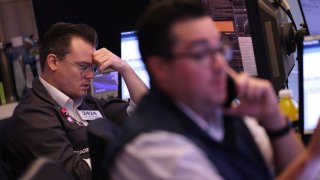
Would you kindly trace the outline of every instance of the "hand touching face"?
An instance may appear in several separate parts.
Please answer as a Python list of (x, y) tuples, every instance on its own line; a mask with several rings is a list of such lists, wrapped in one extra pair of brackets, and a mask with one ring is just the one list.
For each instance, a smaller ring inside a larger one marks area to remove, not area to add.
[(121, 59), (116, 55), (112, 53), (112, 52), (105, 48), (101, 48), (93, 53), (93, 62), (98, 66), (100, 71), (103, 71), (108, 68), (111, 68), (120, 73), (125, 70), (127, 63)]
[(249, 76), (248, 74), (244, 73), (237, 73), (230, 69), (228, 70), (229, 75), (234, 79), (236, 86), (236, 91), (240, 100), (240, 104), (231, 108), (225, 112), (232, 115), (241, 116), (248, 115), (257, 118), (264, 127), (273, 129), (273, 126), (275, 126), (280, 122), (275, 122), (282, 118), (283, 120), (283, 115), (280, 111), (278, 107), (277, 100), (275, 93), (271, 84), (269, 81)]

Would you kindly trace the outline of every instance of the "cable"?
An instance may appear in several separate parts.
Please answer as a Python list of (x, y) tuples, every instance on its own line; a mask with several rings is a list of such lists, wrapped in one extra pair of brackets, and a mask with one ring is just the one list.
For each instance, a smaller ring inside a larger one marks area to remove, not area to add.
[(282, 0), (274, 0), (275, 5), (279, 6), (286, 14), (289, 18), (293, 24), (295, 31), (297, 31), (297, 27), (292, 15), (291, 10), (290, 12), (290, 8), (287, 2), (285, 2)]
[(297, 28), (297, 27), (292, 14), (290, 9), (291, 9), (287, 1), (288, 0), (280, 0), (284, 5), (288, 13), (288, 15), (291, 20), (294, 24), (295, 28)]

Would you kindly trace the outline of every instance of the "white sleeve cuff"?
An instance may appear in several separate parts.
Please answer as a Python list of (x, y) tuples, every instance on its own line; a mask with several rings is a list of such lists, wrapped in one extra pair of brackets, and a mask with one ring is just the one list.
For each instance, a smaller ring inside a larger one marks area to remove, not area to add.
[(129, 105), (127, 109), (127, 112), (129, 116), (130, 116), (135, 109), (137, 105), (131, 100), (129, 100)]
[(88, 159), (83, 159), (88, 165), (92, 171), (91, 160), (90, 158), (86, 158)]

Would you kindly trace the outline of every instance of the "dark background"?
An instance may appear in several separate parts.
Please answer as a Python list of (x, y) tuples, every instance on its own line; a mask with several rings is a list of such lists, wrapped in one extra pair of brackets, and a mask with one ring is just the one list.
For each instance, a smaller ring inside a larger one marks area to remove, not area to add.
[(44, 33), (49, 27), (51, 25), (59, 21), (75, 23), (84, 23), (90, 25), (97, 31), (99, 40), (98, 48), (105, 47), (120, 56), (120, 33), (123, 31), (131, 30), (135, 29), (136, 22), (144, 11), (150, 0), (93, 0), (89, 1), (75, 0), (33, 0), (33, 3), (40, 42)]

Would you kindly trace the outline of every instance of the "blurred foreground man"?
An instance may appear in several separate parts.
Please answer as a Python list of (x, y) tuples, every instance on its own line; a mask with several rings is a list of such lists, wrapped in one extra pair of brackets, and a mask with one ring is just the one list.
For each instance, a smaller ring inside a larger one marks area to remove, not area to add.
[[(294, 161), (301, 153), (310, 155), (309, 151), (304, 151), (303, 145), (295, 136), (289, 125), (288, 120), (278, 109), (277, 98), (271, 85), (268, 81), (250, 77), (244, 73), (237, 74), (229, 67), (224, 57), (220, 34), (212, 19), (197, 2), (186, 0), (164, 0), (152, 4), (144, 15), (139, 25), (138, 35), (141, 54), (151, 78), (151, 89), (149, 94), (143, 98), (132, 116), (132, 121), (128, 122), (123, 135), (118, 139), (111, 155), (113, 159), (109, 173), (113, 179), (129, 179), (133, 180), (152, 179), (274, 179), (279, 173), (283, 173), (281, 178), (298, 178), (298, 174), (304, 169), (303, 160)], [(235, 106), (226, 107), (225, 103), (228, 97), (228, 88), (233, 88), (241, 103)], [(255, 124), (249, 124), (244, 120), (248, 117), (253, 117), (259, 121)], [(228, 81), (234, 81), (234, 87), (228, 85)], [(271, 142), (270, 150), (266, 145)], [(274, 170), (270, 164), (274, 164)]]

